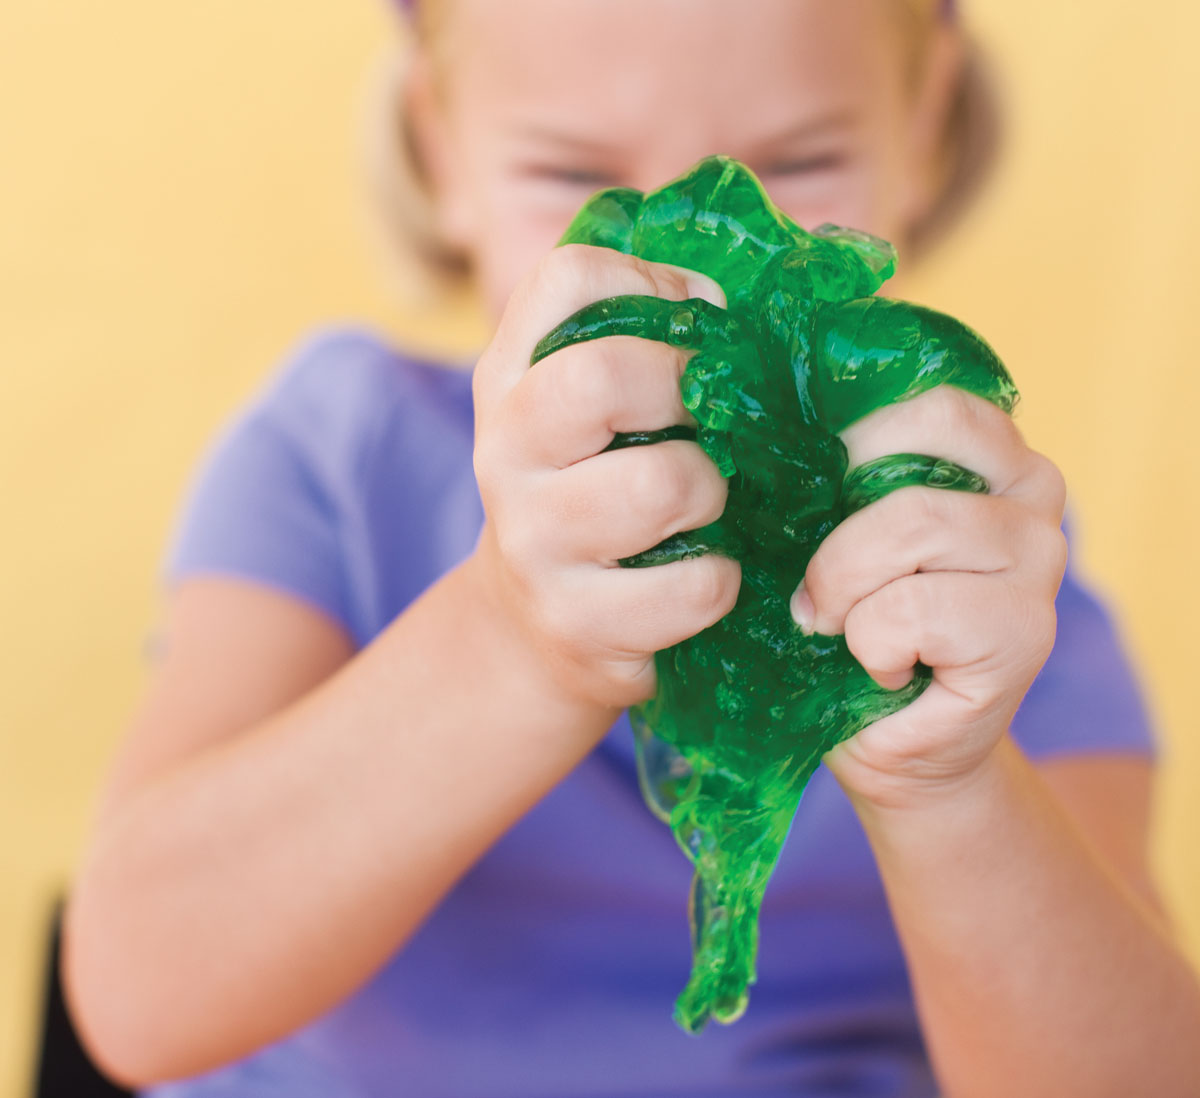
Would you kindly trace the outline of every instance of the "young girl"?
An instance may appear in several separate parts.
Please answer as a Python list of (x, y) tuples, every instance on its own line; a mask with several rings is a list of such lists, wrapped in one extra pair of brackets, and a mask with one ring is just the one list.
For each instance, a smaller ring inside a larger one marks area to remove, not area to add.
[(901, 685), (919, 659), (935, 671), (921, 699), (832, 751), (807, 794), (764, 907), (758, 981), (744, 1019), (689, 1039), (669, 1017), (690, 962), (683, 908), (691, 867), (640, 800), (624, 707), (654, 692), (653, 652), (700, 631), (733, 606), (738, 565), (713, 556), (630, 572), (615, 561), (719, 515), (726, 484), (693, 442), (602, 452), (615, 432), (690, 422), (677, 393), (683, 354), (669, 345), (613, 337), (571, 348), (527, 369), (535, 341), (582, 304), (624, 292), (724, 302), (721, 288), (697, 273), (554, 242), (585, 197), (606, 184), (653, 189), (715, 151), (745, 160), (796, 221), (857, 226), (908, 247), (944, 210), (964, 68), (956, 12), (926, 0), (423, 0), (402, 114), (440, 257), (471, 272), (497, 323), (472, 375), (403, 357), (367, 333), (334, 330), (308, 342), (221, 437), (196, 485), (169, 556), (170, 603), (154, 680), (114, 769), (69, 911), (65, 969), (78, 1024), (94, 1056), (112, 1075), (157, 1096), (918, 1095), (1195, 1095), (1200, 1077), (1200, 992), (1166, 930), (1145, 863), (1151, 746), (1130, 674), (1101, 608), (1064, 569), (1061, 477), (994, 407), (948, 388), (874, 414), (844, 433), (852, 465), (900, 450), (938, 454), (986, 475), (991, 496), (907, 488), (847, 519), (795, 580), (798, 627), (840, 634), (880, 684)]

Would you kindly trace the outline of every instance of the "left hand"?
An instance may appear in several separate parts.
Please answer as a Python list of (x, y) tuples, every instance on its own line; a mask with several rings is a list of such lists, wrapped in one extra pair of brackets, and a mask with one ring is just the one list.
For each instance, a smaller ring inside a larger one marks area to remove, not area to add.
[(908, 682), (918, 661), (933, 669), (933, 682), (912, 705), (873, 724), (828, 752), (826, 763), (849, 794), (880, 805), (902, 806), (967, 785), (1007, 730), (1020, 701), (1051, 651), (1055, 634), (1055, 599), (1066, 563), (1066, 542), (1061, 530), (1065, 493), (1063, 478), (1051, 461), (1027, 447), (1009, 416), (985, 400), (944, 385), (915, 398), (876, 411), (842, 432), (851, 468), (891, 453), (913, 452), (949, 459), (986, 477), (992, 491), (988, 495), (921, 487), (902, 488), (845, 519), (818, 548), (792, 601), (793, 613), (807, 631), (845, 636), (849, 649), (878, 684), (893, 690)]

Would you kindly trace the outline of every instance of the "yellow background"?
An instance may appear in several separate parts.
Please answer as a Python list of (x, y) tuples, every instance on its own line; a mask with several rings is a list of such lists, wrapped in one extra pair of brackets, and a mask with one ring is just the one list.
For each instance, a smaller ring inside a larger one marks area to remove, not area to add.
[[(356, 317), (419, 346), (469, 347), (479, 328), (467, 312), (402, 307), (389, 287), (366, 225), (357, 143), (366, 76), (389, 31), (381, 3), (254, 5), (241, 0), (74, 5), (10, 0), (0, 18), (0, 450), (5, 516), (0, 560), (0, 1093), (17, 1093), (28, 1072), (42, 923), (77, 854), (95, 786), (140, 685), (142, 642), (155, 611), (155, 568), (186, 477), (215, 427), (299, 335), (316, 322)], [(1154, 846), (1161, 879), (1192, 950), (1200, 943), (1200, 884), (1194, 847), (1200, 836), (1200, 751), (1194, 704), (1200, 593), (1194, 578), (1200, 519), (1195, 476), (1200, 230), (1200, 103), (1192, 83), (1200, 7), (1180, 1), (1136, 7), (1123, 0), (1051, 5), (1041, 0), (974, 0), (969, 9), (1010, 85), (1011, 149), (998, 181), (953, 243), (909, 284), (909, 294), (962, 317), (989, 336), (1025, 392), (1021, 423), (1035, 445), (1056, 457), (1071, 483), (1082, 564), (1110, 592), (1146, 676), (1168, 748)]]

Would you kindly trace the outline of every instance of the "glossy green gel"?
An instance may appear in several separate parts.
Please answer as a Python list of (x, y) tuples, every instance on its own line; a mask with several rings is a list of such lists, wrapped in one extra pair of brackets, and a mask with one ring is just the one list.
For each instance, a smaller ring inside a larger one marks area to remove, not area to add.
[(717, 523), (678, 534), (621, 564), (640, 568), (716, 551), (741, 562), (742, 583), (736, 607), (716, 625), (656, 656), (658, 694), (631, 712), (643, 793), (648, 804), (670, 827), (696, 870), (689, 905), (693, 950), (692, 975), (676, 1004), (675, 1019), (688, 1032), (698, 1032), (711, 1017), (728, 1024), (743, 1014), (755, 975), (759, 908), (806, 784), (826, 751), (872, 722), (909, 704), (930, 682), (924, 667), (905, 688), (890, 693), (874, 683), (850, 654), (842, 637), (803, 634), (790, 617), (789, 600), (817, 546), (843, 518), (898, 488), (917, 485), (986, 493), (984, 478), (948, 461), (916, 454), (893, 455), (851, 471), (838, 433), (870, 412), (944, 384), (957, 386), (1011, 411), (1018, 394), (1004, 366), (980, 336), (950, 317), (910, 304), (871, 296), (894, 271), (895, 252), (885, 240), (828, 224), (808, 233), (775, 207), (749, 169), (726, 157), (711, 157), (656, 192), (610, 189), (591, 198), (560, 242), (597, 245), (702, 272), (719, 282), (728, 299), (725, 310), (699, 299), (677, 302), (644, 296), (615, 297), (588, 305), (551, 331), (534, 350), (534, 363), (566, 345), (618, 334), (668, 342), (693, 351), (681, 382), (682, 401), (699, 426), (694, 430), (646, 424), (646, 430), (614, 438), (612, 447), (654, 444), (667, 438), (694, 437), (730, 482), (726, 509)]

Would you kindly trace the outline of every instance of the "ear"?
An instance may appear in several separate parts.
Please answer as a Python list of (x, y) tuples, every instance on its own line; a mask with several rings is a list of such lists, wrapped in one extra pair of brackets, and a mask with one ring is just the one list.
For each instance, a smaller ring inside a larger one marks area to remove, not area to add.
[(416, 46), (404, 77), (401, 125), (412, 155), (415, 169), (427, 192), (434, 218), (437, 237), (455, 250), (465, 250), (473, 237), (465, 184), (466, 175), (458, 161), (457, 148), (443, 95), (437, 84), (433, 62), (425, 48)]
[(911, 155), (908, 190), (904, 197), (902, 212), (907, 226), (911, 227), (927, 218), (940, 195), (947, 171), (946, 136), (953, 108), (963, 77), (967, 45), (957, 25), (941, 22), (932, 32), (921, 72), (914, 88), (909, 140)]

